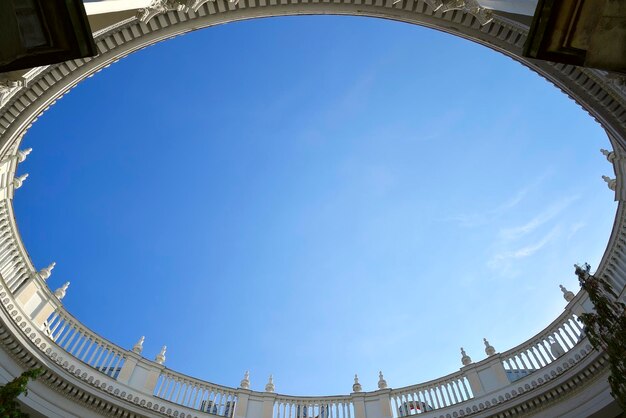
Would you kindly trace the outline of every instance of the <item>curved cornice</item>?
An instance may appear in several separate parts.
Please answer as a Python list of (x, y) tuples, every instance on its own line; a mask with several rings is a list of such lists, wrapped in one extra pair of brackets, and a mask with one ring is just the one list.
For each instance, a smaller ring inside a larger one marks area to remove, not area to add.
[[(457, 10), (444, 13), (434, 11), (423, 1), (405, 0), (395, 3), (391, 0), (306, 1), (302, 0), (241, 0), (236, 4), (223, 0), (204, 3), (196, 12), (170, 11), (155, 17), (146, 24), (135, 18), (127, 19), (95, 34), (99, 55), (93, 58), (79, 59), (32, 70), (25, 75), (26, 86), (11, 88), (0, 100), (0, 160), (15, 154), (25, 132), (38, 117), (79, 82), (135, 51), (187, 32), (223, 23), (260, 17), (313, 14), (329, 14), (380, 17), (429, 27), (476, 42), (513, 58), (546, 78), (578, 103), (605, 128), (615, 149), (621, 152), (626, 148), (626, 92), (604, 72), (566, 65), (528, 60), (521, 57), (521, 49), (525, 40), (527, 27), (500, 17), (482, 27), (474, 15)], [(43, 364), (47, 371), (43, 378), (47, 385), (71, 399), (105, 415), (130, 417), (171, 415), (180, 417), (205, 416), (201, 412), (139, 392), (94, 369), (67, 353), (40, 330), (35, 328), (13, 298), (12, 293), (27, 281), (32, 280), (55, 301), (45, 284), (37, 275), (17, 230), (10, 200), (14, 196), (12, 183), (16, 163), (8, 168), (7, 183), (0, 185), (9, 192), (0, 208), (0, 238), (0, 341), (5, 350), (26, 367)], [(606, 361), (602, 354), (591, 351), (584, 339), (559, 359), (536, 372), (519, 380), (520, 386), (513, 384), (491, 397), (491, 393), (423, 415), (441, 417), (471, 415), (504, 417), (526, 413), (550, 402), (556, 402), (576, 387), (582, 387), (604, 373)], [(597, 273), (607, 277), (622, 291), (626, 288), (626, 225), (624, 211), (620, 202), (610, 241)], [(146, 367), (160, 367), (107, 342), (123, 359), (146, 363)], [(171, 372), (174, 379), (195, 384), (195, 379)], [(520, 352), (527, 342), (509, 351), (514, 354)], [(78, 320), (70, 317), (70, 326), (80, 326)], [(243, 391), (260, 398), (268, 395)]]

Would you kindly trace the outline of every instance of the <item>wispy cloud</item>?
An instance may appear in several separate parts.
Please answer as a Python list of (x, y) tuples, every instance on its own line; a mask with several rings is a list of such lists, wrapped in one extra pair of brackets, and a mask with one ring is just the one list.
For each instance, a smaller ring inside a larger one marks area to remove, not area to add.
[(584, 222), (577, 222), (570, 226), (570, 229), (567, 238), (569, 239), (573, 237), (578, 231), (586, 226), (586, 223)]
[(579, 196), (570, 196), (562, 199), (554, 203), (545, 210), (534, 217), (529, 221), (521, 225), (513, 227), (501, 229), (499, 234), (502, 239), (509, 240), (514, 240), (522, 237), (534, 231), (539, 227), (543, 225), (557, 216), (573, 203), (575, 201), (581, 197)]
[(487, 263), (488, 267), (495, 269), (508, 267), (508, 263), (514, 260), (518, 260), (530, 257), (557, 237), (560, 233), (561, 227), (557, 225), (549, 231), (549, 232), (536, 242), (526, 245), (514, 250), (505, 251), (495, 254)]
[(454, 216), (450, 219), (457, 222), (461, 227), (475, 227), (487, 224), (496, 217), (516, 207), (525, 197), (528, 193), (538, 182), (534, 182), (534, 183), (519, 190), (510, 198), (498, 206), (490, 210), (481, 213), (467, 214), (461, 214)]

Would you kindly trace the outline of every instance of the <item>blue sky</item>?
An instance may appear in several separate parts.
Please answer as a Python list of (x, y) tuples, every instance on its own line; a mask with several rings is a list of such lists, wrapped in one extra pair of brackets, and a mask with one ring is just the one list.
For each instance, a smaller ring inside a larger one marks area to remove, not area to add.
[(475, 361), (484, 358), (483, 336), (500, 351), (510, 349), (547, 325), (565, 306), (558, 284), (577, 289), (572, 264), (587, 261), (597, 267), (609, 235), (616, 206), (600, 175), (613, 172), (598, 149), (610, 147), (603, 131), (583, 110), (545, 80), (510, 59), (467, 41), (416, 26), (374, 19), (327, 16), (276, 18), (230, 24), (195, 32), (140, 51), (80, 84), (33, 124), (23, 143), (35, 149), (18, 171), (31, 174), (14, 199), (21, 234), (37, 268), (56, 260), (57, 267), (49, 281), (53, 290), (67, 280), (72, 281), (64, 303), (84, 324), (128, 349), (145, 334), (144, 356), (154, 358), (162, 344), (168, 344), (167, 367), (214, 382), (237, 386), (245, 370), (251, 370), (252, 389), (261, 390), (272, 372), (279, 392), (294, 394), (338, 394), (350, 392), (353, 374), (358, 372), (365, 390), (375, 390), (378, 370), (382, 370), (391, 388), (412, 385), (459, 369), (461, 345)]

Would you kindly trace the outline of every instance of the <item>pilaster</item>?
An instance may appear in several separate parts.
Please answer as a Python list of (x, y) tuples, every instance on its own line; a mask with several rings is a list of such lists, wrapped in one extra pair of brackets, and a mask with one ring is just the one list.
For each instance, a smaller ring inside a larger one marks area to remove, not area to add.
[(16, 300), (24, 312), (39, 328), (43, 330), (46, 321), (50, 316), (62, 303), (46, 289), (44, 289), (45, 284), (40, 283), (35, 277), (30, 277), (26, 282), (15, 294)]
[(246, 418), (248, 411), (248, 404), (250, 397), (251, 390), (239, 388), (237, 391), (237, 401), (234, 414), (234, 418)]
[(126, 384), (132, 388), (147, 395), (152, 396), (154, 393), (158, 379), (164, 367), (153, 362), (146, 360), (140, 355), (131, 351), (127, 351), (124, 364), (117, 378), (118, 382)]
[(474, 397), (478, 397), (505, 387), (510, 384), (503, 365), (500, 354), (496, 354), (489, 357), (485, 360), (479, 363), (471, 364), (460, 369), (468, 379)]

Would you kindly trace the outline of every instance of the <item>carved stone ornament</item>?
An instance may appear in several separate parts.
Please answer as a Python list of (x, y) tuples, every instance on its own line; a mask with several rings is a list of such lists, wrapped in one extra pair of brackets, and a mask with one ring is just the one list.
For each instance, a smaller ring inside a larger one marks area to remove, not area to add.
[(46, 280), (51, 276), (52, 271), (57, 263), (53, 262), (50, 265), (40, 270), (38, 273), (41, 279), (45, 281)]
[(559, 285), (561, 290), (563, 294), (564, 299), (568, 302), (569, 302), (574, 299), (575, 296), (574, 293), (565, 288), (563, 285)]
[(240, 387), (243, 389), (249, 389), (250, 387), (249, 371), (246, 371), (244, 374), (244, 378), (242, 379), (240, 383)]
[(353, 390), (353, 392), (360, 392), (362, 391), (362, 387), (360, 383), (359, 384), (358, 376), (359, 375), (355, 374), (354, 379), (354, 383), (352, 388)]
[(165, 345), (161, 348), (161, 351), (157, 355), (155, 359), (155, 362), (162, 365), (165, 361), (166, 359), (165, 355), (167, 348)]
[(268, 392), (274, 392), (275, 390), (275, 386), (273, 380), (273, 375), (270, 375), (269, 378), (268, 382), (265, 387), (265, 391)]
[(70, 284), (69, 280), (68, 282), (64, 283), (63, 286), (54, 291), (54, 295), (60, 300), (62, 300), (66, 295), (67, 290)]
[(141, 337), (135, 345), (133, 346), (132, 351), (136, 353), (137, 354), (141, 354), (141, 353), (143, 349), (143, 344), (145, 340), (145, 336), (141, 336)]
[(0, 106), (4, 105), (4, 104), (13, 91), (19, 88), (24, 86), (25, 84), (23, 80), (0, 80)]
[(485, 354), (486, 352), (487, 356), (491, 356), (495, 354), (496, 351), (494, 347), (490, 345), (490, 344), (486, 338), (483, 339), (485, 347)]
[(13, 179), (13, 183), (14, 189), (18, 189), (23, 186), (24, 181), (28, 178), (29, 174), (26, 173), (26, 174), (20, 176)]
[(384, 379), (382, 371), (379, 371), (379, 375), (378, 388), (381, 389), (385, 389), (388, 387), (387, 384), (386, 380)]
[(616, 189), (616, 179), (603, 175), (602, 178), (607, 184), (608, 188), (613, 191), (617, 190)]
[[(460, 10), (470, 14), (477, 18), (477, 19), (481, 25), (485, 25), (489, 23), (493, 20), (493, 13), (492, 11), (481, 6), (480, 5), (477, 0), (444, 0), (440, 10), (445, 13), (446, 12), (454, 10)], [(435, 0), (433, 3), (440, 3)]]
[(18, 150), (17, 156), (19, 164), (25, 161), (27, 157), (32, 151), (34, 149), (30, 148), (29, 148), (22, 150)]
[(464, 349), (461, 347), (460, 351), (461, 351), (462, 356), (461, 360), (463, 365), (466, 366), (467, 366), (472, 363), (472, 359), (468, 356)]
[(186, 4), (184, 4), (179, 0), (153, 0), (147, 7), (139, 9), (137, 13), (137, 17), (140, 21), (144, 23), (148, 23), (151, 19), (160, 14), (165, 13), (170, 10), (175, 10), (184, 11)]
[(187, 0), (184, 6), (183, 12), (189, 13), (189, 11), (197, 12), (203, 5), (209, 1), (216, 1), (214, 0)]

